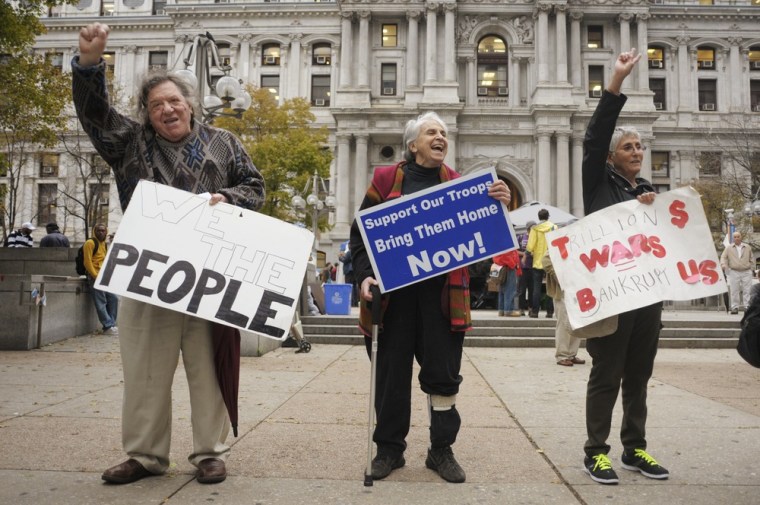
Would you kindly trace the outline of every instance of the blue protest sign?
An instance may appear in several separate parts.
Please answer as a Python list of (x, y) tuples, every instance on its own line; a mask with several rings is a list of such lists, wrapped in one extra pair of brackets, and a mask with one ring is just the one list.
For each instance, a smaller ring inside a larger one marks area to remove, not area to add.
[(382, 292), (391, 291), (516, 248), (516, 239), (508, 218), (508, 211), (502, 203), (487, 195), (488, 186), (497, 179), (492, 167), (422, 191), (358, 212), (356, 219)]

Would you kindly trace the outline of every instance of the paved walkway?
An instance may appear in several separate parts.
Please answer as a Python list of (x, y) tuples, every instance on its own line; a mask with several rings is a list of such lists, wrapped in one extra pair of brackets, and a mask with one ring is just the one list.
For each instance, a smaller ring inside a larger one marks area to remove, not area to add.
[(672, 472), (669, 481), (653, 481), (619, 467), (619, 408), (615, 411), (611, 457), (622, 480), (619, 486), (596, 485), (582, 470), (585, 384), (590, 365), (567, 368), (555, 365), (552, 349), (466, 348), (463, 366), (464, 381), (458, 406), (464, 422), (454, 451), (467, 473), (466, 484), (446, 484), (423, 466), (428, 434), (424, 397), (416, 390), (413, 400), (413, 423), (406, 455), (407, 466), (369, 488), (362, 486), (367, 444), (368, 362), (364, 350), (356, 346), (314, 345), (310, 354), (295, 354), (293, 349), (279, 349), (260, 358), (242, 358), (240, 395), (241, 426), (228, 463), (229, 478), (220, 485), (198, 485), (186, 457), (191, 449), (187, 387), (181, 365), (174, 386), (174, 429), (169, 473), (121, 487), (103, 484), (99, 476), (104, 469), (123, 460), (120, 438), (122, 376), (117, 337), (83, 336), (33, 351), (0, 353), (0, 504), (247, 504), (274, 505), (315, 504), (604, 504), (760, 504), (760, 371), (743, 363), (734, 350), (661, 349), (650, 388), (648, 435), (650, 452)]

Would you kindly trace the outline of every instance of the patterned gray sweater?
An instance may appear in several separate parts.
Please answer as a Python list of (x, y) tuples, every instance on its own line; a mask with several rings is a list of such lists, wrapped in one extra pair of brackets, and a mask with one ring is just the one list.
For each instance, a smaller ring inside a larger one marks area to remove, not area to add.
[(263, 178), (252, 162), (238, 138), (231, 133), (193, 120), (192, 133), (180, 142), (170, 142), (160, 137), (151, 126), (145, 126), (119, 113), (109, 105), (105, 76), (105, 61), (91, 67), (81, 67), (76, 56), (72, 61), (73, 81), (73, 98), (79, 120), (97, 151), (113, 170), (122, 209), (125, 210), (139, 181), (143, 179), (164, 184), (197, 194), (208, 192), (223, 194), (231, 204), (251, 210), (258, 210), (264, 204), (265, 190)]

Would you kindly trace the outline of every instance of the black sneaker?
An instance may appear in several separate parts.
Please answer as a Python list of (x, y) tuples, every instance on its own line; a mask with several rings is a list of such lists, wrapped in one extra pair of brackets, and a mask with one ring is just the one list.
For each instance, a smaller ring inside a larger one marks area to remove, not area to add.
[(669, 479), (669, 471), (657, 463), (657, 461), (642, 449), (635, 449), (632, 454), (627, 450), (622, 453), (621, 460), (623, 468), (633, 471), (638, 471), (646, 477), (654, 479)]
[(465, 473), (454, 457), (451, 446), (447, 446), (442, 448), (429, 448), (425, 464), (427, 468), (435, 471), (446, 481), (454, 483), (461, 483), (465, 481), (466, 477)]
[(604, 484), (614, 485), (619, 483), (618, 477), (612, 467), (610, 460), (606, 454), (598, 454), (591, 457), (586, 456), (584, 462), (584, 469), (594, 481)]
[(396, 456), (386, 453), (381, 453), (379, 452), (372, 461), (371, 470), (372, 479), (380, 480), (386, 477), (395, 469), (401, 468), (405, 465), (405, 461), (403, 454)]

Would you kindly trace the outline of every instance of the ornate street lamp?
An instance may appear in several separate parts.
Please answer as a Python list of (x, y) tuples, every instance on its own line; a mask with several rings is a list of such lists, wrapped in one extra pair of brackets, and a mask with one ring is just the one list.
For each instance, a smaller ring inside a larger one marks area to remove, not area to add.
[(187, 56), (183, 61), (186, 68), (172, 72), (188, 82), (196, 91), (202, 112), (202, 122), (209, 123), (216, 117), (234, 117), (239, 118), (251, 106), (251, 95), (241, 87), (242, 81), (229, 75), (232, 66), (221, 64), (218, 49), (211, 34), (206, 31), (205, 35), (196, 35), (189, 46)]
[[(314, 236), (314, 241), (312, 251), (312, 255), (316, 262), (318, 235), (319, 231), (318, 224), (319, 212), (323, 210), (334, 211), (336, 204), (336, 198), (332, 194), (328, 194), (324, 180), (317, 173), (316, 168), (314, 172), (309, 178), (302, 192), (292, 197), (291, 201), (292, 207), (298, 211), (304, 211), (308, 208), (311, 212), (312, 222), (312, 229)], [(320, 197), (320, 194), (325, 195), (324, 199)], [(307, 195), (309, 189), (312, 191)], [(305, 199), (303, 195), (306, 195)]]

